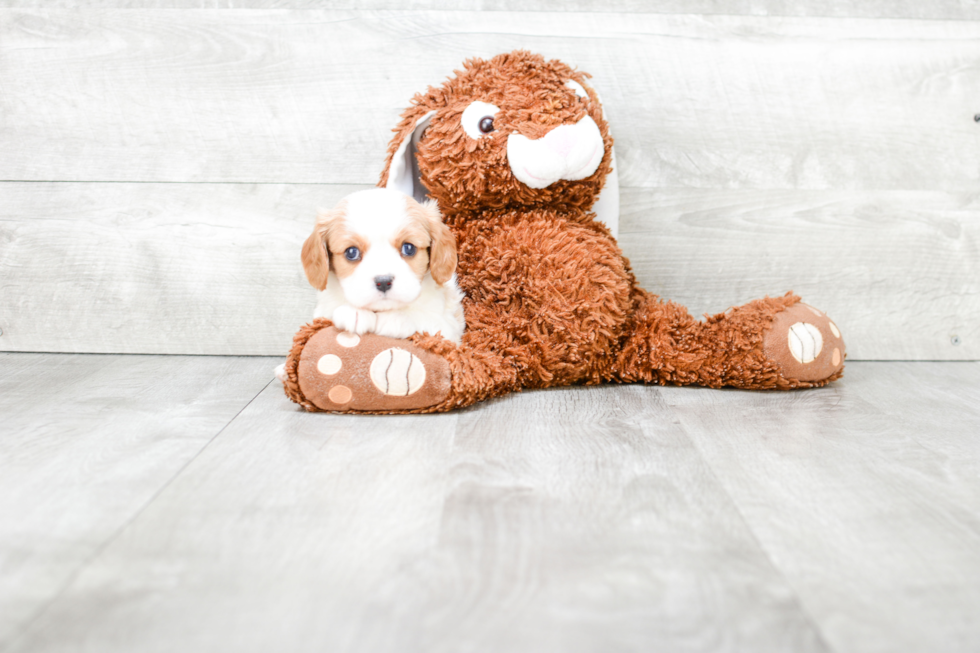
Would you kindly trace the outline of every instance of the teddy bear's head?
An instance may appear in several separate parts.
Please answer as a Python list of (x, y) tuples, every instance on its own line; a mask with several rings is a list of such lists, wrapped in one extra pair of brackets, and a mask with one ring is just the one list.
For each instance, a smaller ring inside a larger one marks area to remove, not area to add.
[(597, 93), (588, 84), (587, 75), (559, 62), (522, 50), (486, 59), (470, 59), (443, 84), (416, 95), (395, 131), (380, 184), (422, 199), (426, 195), (435, 199), (448, 221), (471, 211), (542, 207), (565, 211), (588, 211), (596, 201), (613, 164), (612, 140)]

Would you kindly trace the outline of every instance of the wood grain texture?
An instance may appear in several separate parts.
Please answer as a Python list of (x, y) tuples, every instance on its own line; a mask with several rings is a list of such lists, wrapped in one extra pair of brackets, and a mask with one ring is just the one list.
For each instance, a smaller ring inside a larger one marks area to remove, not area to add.
[(106, 549), (8, 651), (263, 651), (626, 651), (827, 650), (791, 591), (774, 569), (653, 387), (577, 388), (522, 394), (449, 415), (386, 417), (310, 415), (300, 412), (270, 386)]
[[(171, 484), (139, 521), (150, 528), (133, 525), (108, 548), (119, 552), (107, 568), (97, 561), (77, 584), (81, 592), (69, 591), (10, 650), (173, 650), (329, 650), (353, 647), (361, 619), (385, 618), (369, 600), (379, 587), (438, 541), (447, 460), (451, 450), (457, 416), (340, 417), (305, 413), (285, 398), (281, 387), (268, 387), (213, 444), (184, 471), (182, 482)], [(116, 566), (131, 568), (137, 575), (120, 586)]]
[(686, 305), (694, 315), (718, 312), (766, 294), (774, 296), (793, 289), (812, 305), (827, 311), (843, 331), (850, 359), (975, 360), (980, 358), (980, 203), (973, 193), (899, 192), (636, 190), (625, 190), (619, 240), (645, 288)]
[(88, 561), (152, 500), (154, 496), (271, 380), (272, 359), (0, 354), (0, 607), (0, 649), (58, 595)]
[(198, 10), (56, 10), (0, 9), (0, 144), (0, 179), (54, 181), (144, 181), (374, 183), (390, 131), (412, 94), (440, 81), (468, 56), (488, 56), (520, 46), (565, 60), (594, 74), (616, 136), (621, 180), (625, 186), (772, 189), (976, 190), (980, 181), (980, 130), (972, 117), (978, 113), (980, 22), (956, 21), (555, 12)]
[[(317, 206), (330, 207), (345, 194), (368, 186), (209, 184), (86, 184), (0, 183), (0, 278), (4, 279), (0, 314), (0, 350), (27, 351), (284, 355), (297, 328), (310, 319), (315, 296), (299, 265), (299, 250), (310, 229)], [(754, 298), (794, 290), (829, 313), (844, 331), (851, 359), (980, 359), (980, 205), (974, 195), (927, 192), (715, 191), (632, 189), (623, 189), (620, 242), (644, 288), (688, 306), (694, 315), (719, 311)]]
[[(474, 0), (465, 4), (467, 10), (530, 12), (614, 12), (681, 14), (718, 14), (764, 16), (847, 17), (921, 19), (958, 19), (975, 20), (980, 18), (980, 4), (975, 0), (876, 0), (857, 3), (847, 0), (661, 0), (655, 3), (642, 0)], [(321, 9), (325, 3), (320, 0), (84, 0), (0, 0), (0, 8), (64, 8), (71, 9), (104, 8), (148, 9)], [(344, 2), (330, 1), (331, 9), (364, 10), (459, 10), (460, 2), (453, 0), (348, 0)]]
[(663, 389), (666, 400), (774, 562), (800, 596), (802, 604), (834, 651), (973, 651), (980, 640), (980, 470), (980, 445), (976, 437), (980, 416), (977, 400), (980, 376), (978, 363), (850, 364), (843, 381), (815, 392), (780, 394)]
[[(0, 350), (32, 351), (284, 355), (297, 328), (311, 318), (315, 296), (299, 265), (298, 252), (312, 225), (316, 207), (331, 207), (343, 195), (368, 186), (315, 185), (0, 183), (0, 330)], [(844, 331), (851, 359), (980, 359), (980, 206), (974, 194), (927, 192), (723, 191), (628, 189), (622, 191), (621, 244), (644, 288), (688, 306), (694, 315), (719, 311), (754, 298), (794, 290), (812, 304), (827, 310)]]
[[(448, 415), (379, 417), (306, 415), (271, 384), (93, 557), (17, 637), (0, 636), (5, 651), (502, 651), (851, 651), (973, 651), (980, 630), (980, 446), (978, 442), (980, 363), (850, 363), (843, 382), (808, 392), (769, 393), (633, 386), (565, 388), (510, 396)], [(149, 378), (189, 370), (186, 362), (207, 361), (209, 371), (233, 364), (234, 358), (0, 355), (3, 411), (33, 430), (31, 442), (54, 444), (44, 429), (58, 403), (96, 414), (105, 425), (100, 449), (131, 452), (110, 461), (115, 480), (143, 475), (146, 455), (132, 455), (132, 432), (118, 426), (120, 393), (111, 405), (92, 399), (125, 368), (126, 409), (157, 395)], [(36, 445), (29, 452), (7, 431), (0, 442), (22, 460), (32, 459), (19, 486), (91, 498), (62, 520), (78, 529), (98, 520), (107, 498), (91, 499), (107, 485), (90, 462), (85, 485), (76, 486), (79, 461), (93, 456)], [(22, 549), (43, 550), (51, 532), (23, 532)], [(7, 583), (8, 596), (29, 598), (37, 585)], [(172, 383), (161, 404), (195, 394)], [(159, 448), (160, 458), (180, 458), (179, 445)], [(4, 518), (0, 532), (8, 542), (14, 520)], [(77, 540), (58, 544), (68, 551), (89, 547)]]
[(432, 555), (390, 586), (391, 601), (422, 586), (417, 608), (399, 611), (403, 624), (425, 619), (431, 633), (422, 650), (533, 651), (826, 650), (823, 641), (767, 559), (759, 555), (753, 539), (661, 399), (656, 387), (604, 387), (529, 392), (460, 415), (451, 463), (440, 540)]
[(341, 197), (361, 187), (281, 185), (64, 184), (4, 184), (0, 200), (0, 276), (3, 280), (3, 300), (0, 304), (0, 347), (8, 350), (218, 354), (285, 354), (298, 327), (311, 319), (316, 294), (306, 281), (299, 258), (300, 247), (312, 228), (318, 207), (331, 208)]

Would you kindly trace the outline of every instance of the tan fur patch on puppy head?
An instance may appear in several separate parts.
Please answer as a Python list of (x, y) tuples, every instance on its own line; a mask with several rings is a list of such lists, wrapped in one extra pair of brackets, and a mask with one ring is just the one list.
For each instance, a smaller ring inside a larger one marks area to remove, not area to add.
[(327, 246), (331, 235), (343, 229), (346, 205), (345, 200), (341, 200), (334, 209), (319, 212), (313, 231), (304, 243), (301, 253), (301, 260), (309, 283), (318, 290), (324, 290), (327, 285), (330, 268), (330, 251)]
[(400, 231), (390, 242), (392, 247), (399, 251), (406, 244), (414, 245), (416, 249), (416, 255), (406, 258), (406, 262), (419, 279), (423, 278), (429, 267), (429, 249), (431, 242), (431, 237), (427, 226), (413, 221), (404, 227)]
[[(371, 244), (366, 238), (355, 233), (351, 233), (345, 229), (336, 229), (329, 235), (326, 243), (330, 258), (331, 268), (339, 279), (343, 279), (352, 274), (360, 261), (369, 251)], [(360, 252), (362, 258), (354, 261), (347, 260), (345, 252), (351, 247), (355, 248)]]
[[(425, 246), (428, 250), (426, 257), (430, 273), (437, 284), (442, 285), (449, 281), (456, 269), (458, 260), (456, 240), (449, 228), (443, 223), (438, 207), (434, 201), (427, 201), (420, 204), (411, 198), (407, 198), (407, 212), (413, 220), (408, 229), (424, 231), (427, 241)], [(413, 242), (417, 247), (423, 247)]]

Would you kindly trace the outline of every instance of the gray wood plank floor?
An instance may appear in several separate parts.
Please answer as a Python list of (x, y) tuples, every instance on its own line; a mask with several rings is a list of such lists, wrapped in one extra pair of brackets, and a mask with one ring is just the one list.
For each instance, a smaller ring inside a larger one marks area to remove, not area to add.
[(0, 651), (767, 651), (975, 651), (980, 634), (980, 363), (849, 363), (845, 379), (825, 389), (790, 394), (633, 386), (560, 389), (523, 393), (449, 415), (380, 417), (309, 415), (294, 408), (271, 379), (272, 358), (32, 354), (0, 354)]
[(132, 518), (269, 382), (268, 363), (262, 359), (88, 355), (0, 354), (0, 645), (20, 629)]

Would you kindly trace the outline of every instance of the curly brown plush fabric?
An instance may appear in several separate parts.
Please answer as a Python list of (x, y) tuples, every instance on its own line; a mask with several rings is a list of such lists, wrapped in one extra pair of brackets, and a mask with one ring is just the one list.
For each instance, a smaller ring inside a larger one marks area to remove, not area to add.
[[(486, 60), (471, 59), (446, 82), (416, 95), (395, 131), (380, 184), (386, 185), (393, 158), (424, 116), (436, 111), (416, 146), (417, 171), (428, 195), (436, 200), (458, 243), (458, 283), (466, 295), (464, 305), (467, 328), (459, 348), (435, 335), (415, 335), (412, 345), (445, 358), (451, 371), (451, 391), (440, 403), (411, 409), (354, 412), (442, 412), (524, 388), (611, 382), (635, 382), (758, 389), (787, 389), (822, 386), (842, 376), (844, 346), (835, 324), (794, 295), (757, 300), (699, 322), (684, 308), (641, 289), (612, 234), (590, 211), (611, 169), (612, 140), (597, 96), (587, 83), (588, 76), (560, 62), (519, 50)], [(538, 190), (516, 179), (508, 158), (508, 135), (516, 133), (537, 141), (557, 126), (575, 124), (587, 116), (598, 126), (606, 154), (593, 174), (577, 181), (561, 180)], [(467, 135), (461, 125), (461, 115), (474, 100), (498, 106), (492, 133), (478, 140)], [(330, 322), (321, 320), (298, 333), (287, 366), (287, 394), (307, 409), (317, 410), (303, 395), (296, 379), (296, 362), (308, 337)], [(566, 84), (570, 79), (585, 87), (589, 98), (581, 98)], [(777, 334), (772, 328), (776, 316), (788, 311), (783, 326)]]

